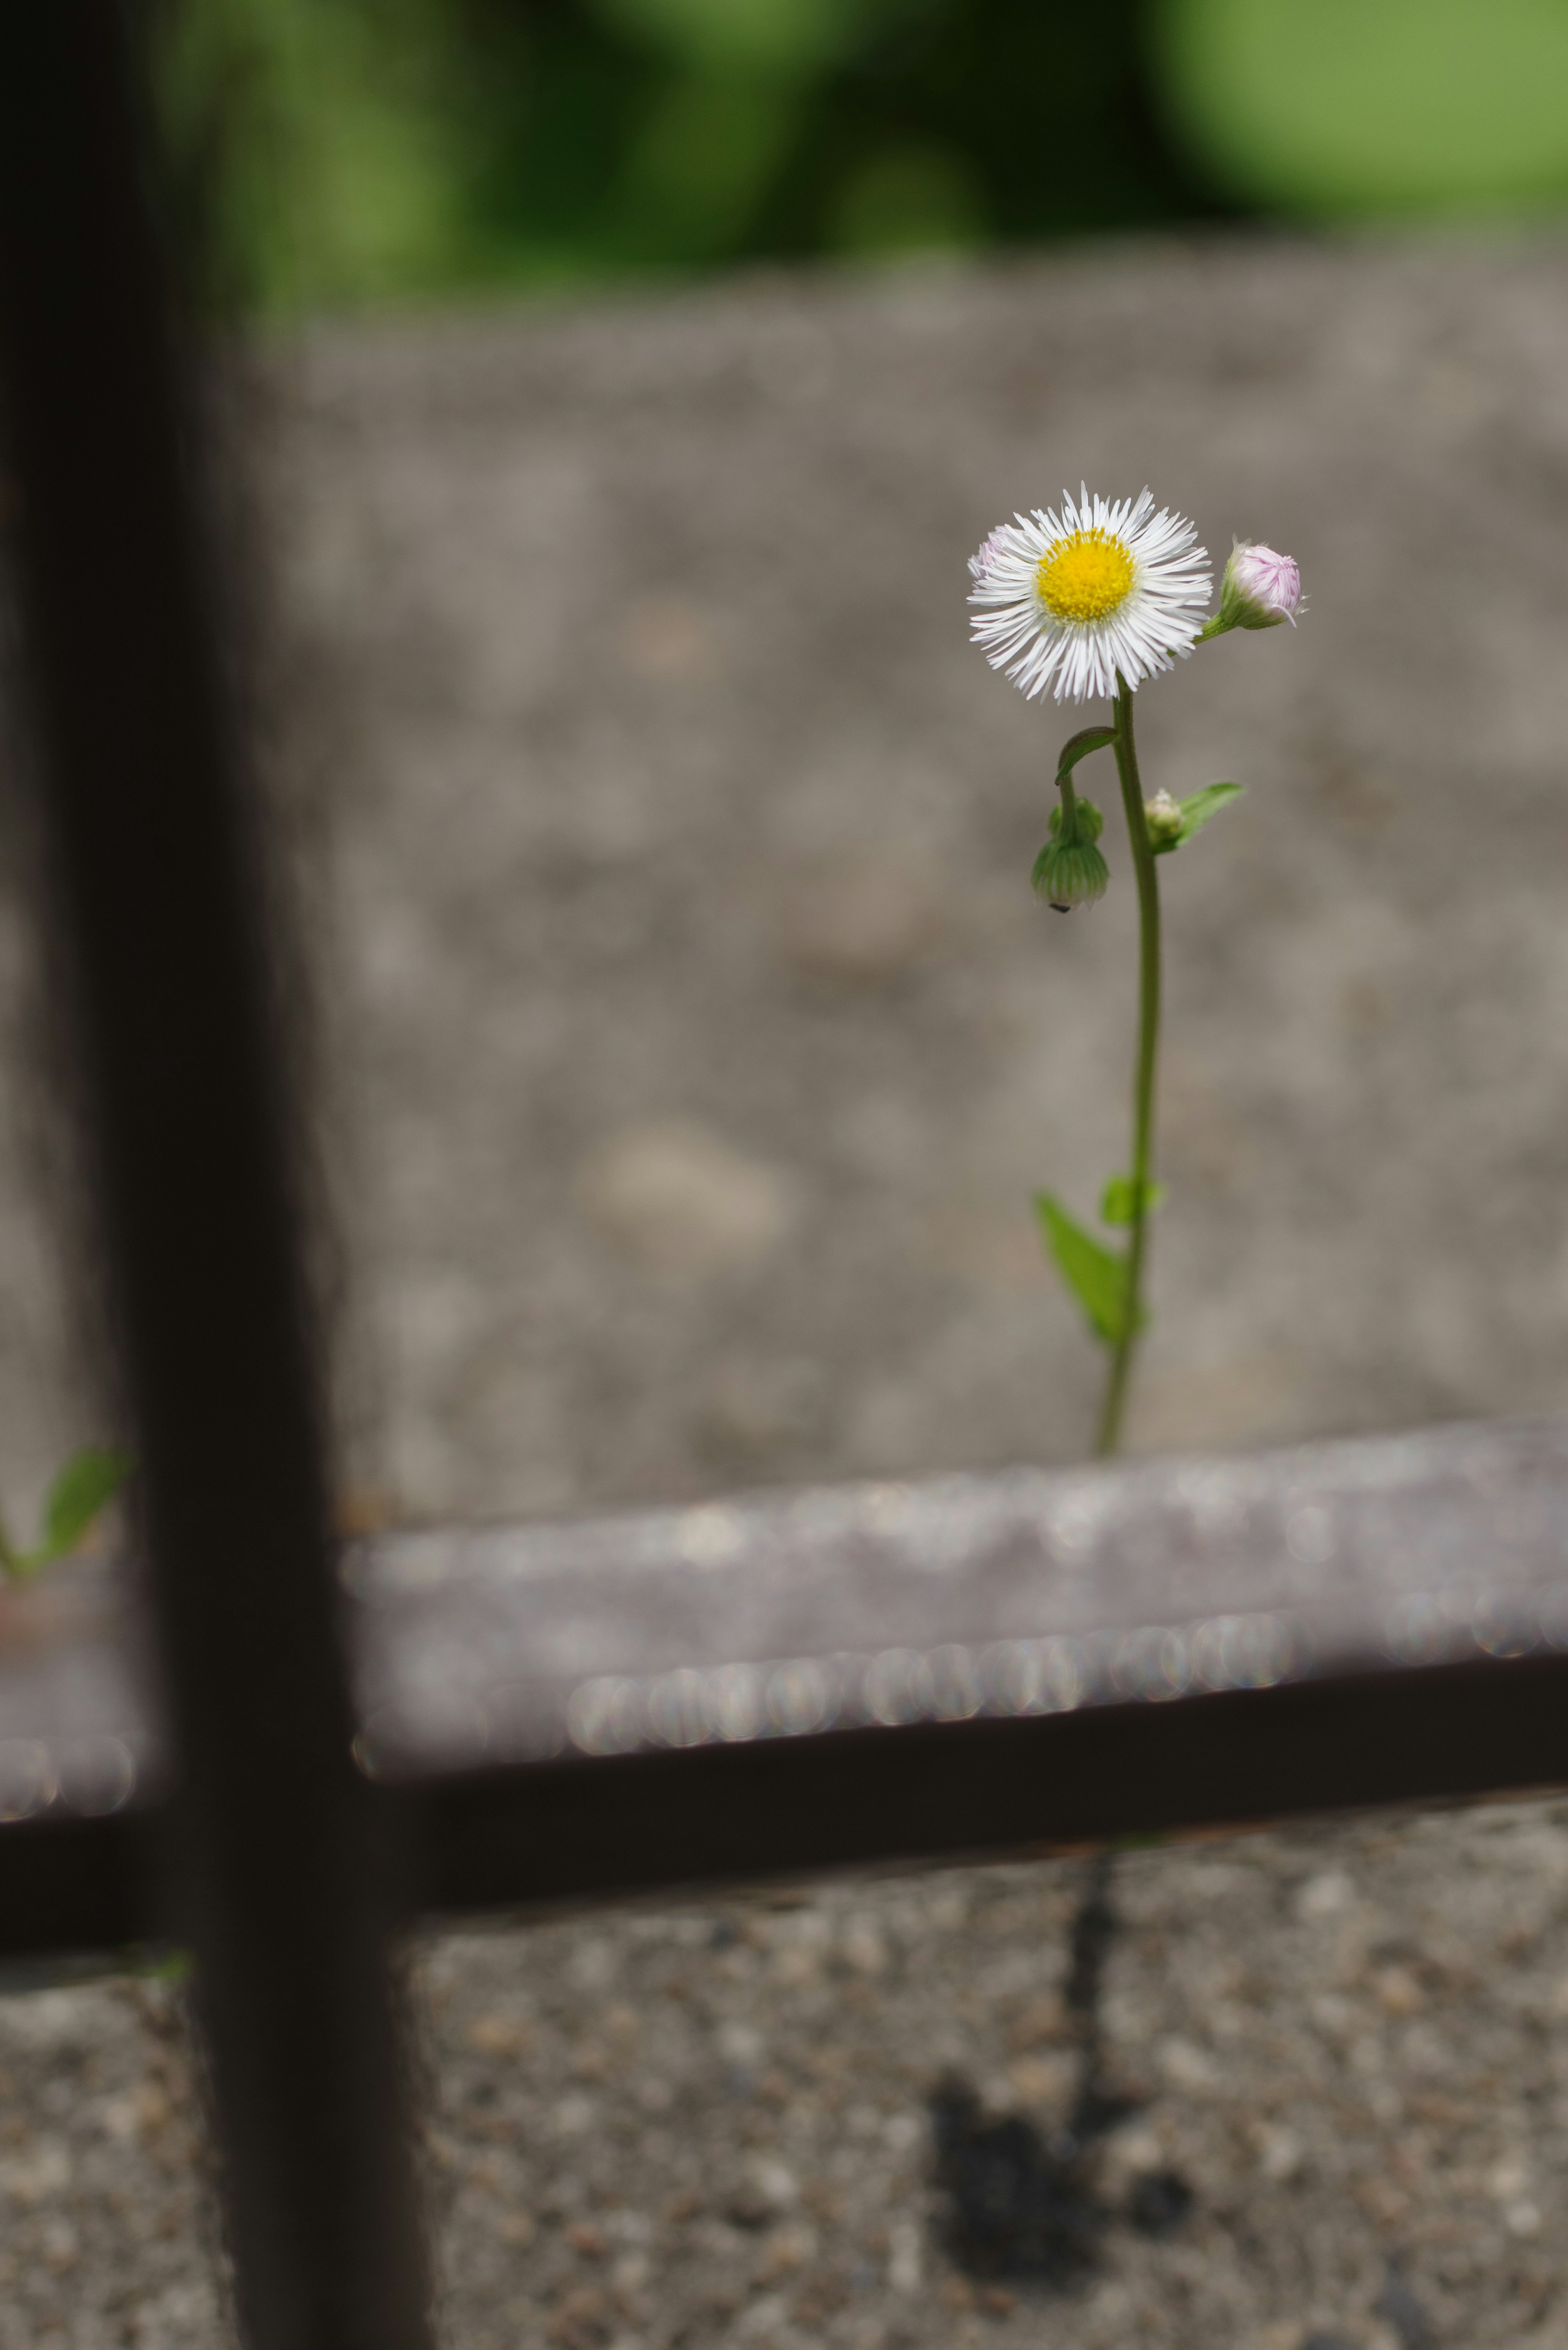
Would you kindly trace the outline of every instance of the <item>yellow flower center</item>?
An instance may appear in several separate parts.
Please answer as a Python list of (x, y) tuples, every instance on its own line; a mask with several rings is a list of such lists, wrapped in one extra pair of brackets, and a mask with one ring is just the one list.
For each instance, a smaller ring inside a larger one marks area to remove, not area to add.
[(1134, 584), (1137, 567), (1126, 544), (1102, 528), (1077, 531), (1058, 543), (1039, 563), (1036, 575), (1037, 592), (1047, 610), (1058, 620), (1084, 623), (1106, 619), (1122, 606)]

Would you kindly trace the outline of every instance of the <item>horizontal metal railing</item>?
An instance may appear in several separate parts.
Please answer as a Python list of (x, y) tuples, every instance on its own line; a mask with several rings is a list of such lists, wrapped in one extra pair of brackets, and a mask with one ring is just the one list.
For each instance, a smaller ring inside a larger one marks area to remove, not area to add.
[[(572, 1524), (404, 1531), (350, 1546), (342, 1564), (358, 1725), (354, 1752), (399, 1844), (405, 1912), (507, 1908), (688, 1882), (1078, 1840), (1327, 1807), (1568, 1781), (1568, 1422), (1447, 1429), (1253, 1456), (974, 1475), (752, 1497)], [(17, 1950), (179, 1930), (132, 1848), (151, 1849), (170, 1770), (131, 1580), (107, 1567), (77, 1566), (5, 1600), (0, 1631), (0, 1941)], [(94, 1833), (115, 1860), (85, 1909), (63, 1854)]]

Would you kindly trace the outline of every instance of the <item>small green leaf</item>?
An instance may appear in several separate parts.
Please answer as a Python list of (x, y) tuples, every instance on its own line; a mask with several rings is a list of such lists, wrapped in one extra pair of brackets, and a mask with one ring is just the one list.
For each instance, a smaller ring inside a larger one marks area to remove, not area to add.
[(1242, 795), (1245, 787), (1233, 782), (1220, 782), (1203, 788), (1179, 801), (1183, 820), (1181, 841), (1190, 839), (1223, 806)]
[(1181, 829), (1172, 839), (1150, 844), (1155, 855), (1168, 854), (1192, 838), (1221, 807), (1241, 795), (1245, 787), (1233, 782), (1221, 782), (1204, 787), (1179, 802), (1182, 818)]
[(1078, 762), (1098, 749), (1110, 745), (1115, 740), (1113, 730), (1103, 725), (1082, 730), (1070, 738), (1059, 753), (1056, 772), (1056, 780), (1059, 784), (1069, 775)]
[(128, 1455), (112, 1449), (86, 1448), (73, 1455), (57, 1472), (46, 1500), (42, 1542), (26, 1559), (26, 1566), (34, 1570), (55, 1561), (75, 1548), (130, 1474), (132, 1464)]
[[(1137, 1193), (1133, 1179), (1116, 1175), (1108, 1180), (1103, 1195), (1100, 1211), (1102, 1222), (1115, 1227), (1131, 1226), (1135, 1217)], [(1154, 1211), (1165, 1198), (1165, 1187), (1157, 1181), (1149, 1181), (1145, 1184), (1144, 1207), (1146, 1215)]]
[(1127, 1333), (1128, 1267), (1126, 1256), (1107, 1249), (1084, 1231), (1050, 1194), (1039, 1193), (1034, 1202), (1044, 1235), (1058, 1271), (1082, 1307), (1095, 1335), (1110, 1347), (1119, 1346)]

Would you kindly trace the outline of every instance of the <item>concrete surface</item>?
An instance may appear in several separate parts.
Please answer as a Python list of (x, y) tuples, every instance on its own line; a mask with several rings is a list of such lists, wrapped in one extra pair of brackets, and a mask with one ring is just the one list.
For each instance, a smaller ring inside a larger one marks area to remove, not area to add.
[(1040, 1259), (1027, 1203), (1045, 1181), (1087, 1213), (1125, 1155), (1134, 900), (1106, 774), (1080, 770), (1106, 806), (1115, 884), (1102, 910), (1062, 920), (1029, 893), (1056, 744), (1081, 717), (1029, 705), (967, 643), (964, 558), (992, 521), (1084, 477), (1179, 505), (1221, 555), (1238, 531), (1297, 553), (1312, 601), (1301, 629), (1220, 640), (1138, 701), (1147, 787), (1243, 779), (1249, 798), (1165, 868), (1170, 991), (1153, 1336), (1130, 1431), (1137, 1446), (1239, 1445), (1568, 1401), (1568, 667), (1562, 651), (1568, 559), (1568, 292), (1561, 247), (1337, 251), (1245, 244), (1094, 253), (1013, 270), (753, 286), (567, 316), (318, 333), (283, 370), (269, 448), (293, 683), (277, 754), (316, 908), (331, 1152), (339, 1173), (348, 1482), (371, 1514), (535, 1514), (778, 1481), (1074, 1457), (1087, 1442), (1098, 1359)]
[[(343, 1482), (356, 1516), (532, 1515), (781, 1481), (1075, 1456), (1087, 1441), (1098, 1359), (1039, 1256), (1027, 1201), (1046, 1182), (1087, 1213), (1125, 1152), (1133, 897), (1112, 806), (1113, 890), (1103, 909), (1063, 921), (1029, 893), (1055, 744), (1080, 719), (1024, 703), (967, 642), (964, 557), (993, 520), (1078, 482), (1157, 489), (1223, 555), (1233, 531), (1272, 538), (1300, 556), (1312, 605), (1300, 629), (1223, 639), (1139, 697), (1148, 787), (1243, 779), (1250, 796), (1165, 868), (1170, 993), (1153, 1333), (1130, 1432), (1137, 1446), (1230, 1445), (1560, 1405), (1568, 1395), (1568, 1051), (1559, 1008), (1568, 971), (1568, 668), (1560, 655), (1568, 558), (1568, 289), (1559, 244), (1321, 249), (1248, 243), (1099, 249), (1009, 269), (759, 283), (580, 311), (319, 329), (271, 363), (259, 421), (282, 674), (266, 748), (298, 854), (316, 975), (327, 1157), (336, 1171)], [(64, 1369), (45, 1229), (25, 1203), (41, 1119), (16, 1085), (0, 1101), (0, 1482), (26, 1511), (82, 1407)], [(26, 955), (14, 904), (0, 939), (8, 1022)]]
[[(1082, 1932), (1087, 1863), (1041, 1863), (449, 1939), (416, 1953), (411, 1980), (443, 2345), (461, 2350), (1303, 2350), (1323, 2335), (1348, 2350), (1562, 2350), (1568, 2337), (1568, 1807), (1548, 1803), (1343, 1825), (1125, 1856), (1092, 1935)], [(121, 1982), (0, 2000), (0, 2350), (216, 2350), (228, 2344), (180, 2002), (165, 1985)]]

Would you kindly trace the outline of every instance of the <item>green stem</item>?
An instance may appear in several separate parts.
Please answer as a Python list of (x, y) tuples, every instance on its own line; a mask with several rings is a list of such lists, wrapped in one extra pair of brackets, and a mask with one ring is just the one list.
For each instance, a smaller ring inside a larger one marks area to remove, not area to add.
[(1138, 1035), (1135, 1078), (1131, 1175), (1132, 1213), (1127, 1249), (1127, 1311), (1121, 1337), (1113, 1353), (1100, 1419), (1096, 1451), (1102, 1458), (1116, 1451), (1141, 1316), (1148, 1201), (1152, 1175), (1152, 1136), (1161, 991), (1160, 913), (1157, 868), (1147, 829), (1134, 735), (1133, 697), (1118, 671), (1118, 690), (1113, 707), (1114, 747), (1137, 880), (1139, 913)]
[(1061, 775), (1056, 778), (1061, 796), (1062, 818), (1059, 837), (1064, 843), (1070, 841), (1075, 835), (1076, 804), (1075, 791), (1070, 775)]

